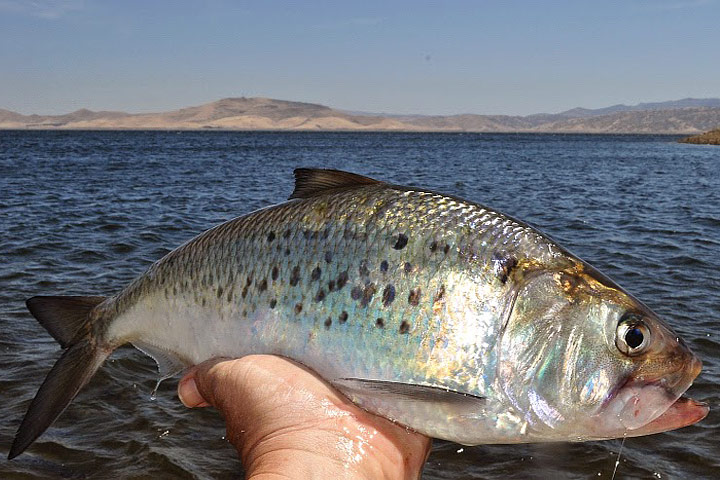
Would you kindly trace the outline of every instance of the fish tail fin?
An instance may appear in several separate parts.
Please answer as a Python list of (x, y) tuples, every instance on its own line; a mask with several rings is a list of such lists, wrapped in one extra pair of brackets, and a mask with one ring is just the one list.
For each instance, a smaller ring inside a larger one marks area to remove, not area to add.
[(33, 297), (27, 301), (28, 308), (35, 317), (61, 345), (65, 350), (48, 374), (31, 403), (25, 416), (18, 430), (8, 456), (9, 460), (19, 455), (43, 433), (67, 407), (80, 390), (86, 385), (110, 353), (107, 349), (99, 348), (97, 339), (93, 337), (89, 328), (84, 328), (90, 323), (90, 313), (105, 297)]

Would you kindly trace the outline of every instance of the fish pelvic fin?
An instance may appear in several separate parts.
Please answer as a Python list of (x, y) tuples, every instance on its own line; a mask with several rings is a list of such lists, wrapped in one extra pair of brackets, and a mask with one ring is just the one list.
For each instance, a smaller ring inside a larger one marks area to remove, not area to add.
[[(29, 309), (37, 319), (63, 347), (64, 351), (46, 377), (32, 401), (19, 427), (8, 455), (9, 460), (16, 457), (35, 441), (63, 412), (82, 388), (87, 384), (112, 350), (98, 347), (97, 340), (83, 326), (89, 322), (89, 315), (93, 308), (102, 301), (103, 297), (35, 297), (27, 302)], [(52, 308), (53, 304), (57, 305), (57, 309)]]
[(336, 191), (361, 187), (362, 186), (383, 184), (383, 182), (357, 174), (352, 173), (339, 170), (306, 168), (299, 168), (294, 170), (295, 182), (295, 187), (289, 199), (297, 199), (310, 198), (325, 194), (331, 191)]

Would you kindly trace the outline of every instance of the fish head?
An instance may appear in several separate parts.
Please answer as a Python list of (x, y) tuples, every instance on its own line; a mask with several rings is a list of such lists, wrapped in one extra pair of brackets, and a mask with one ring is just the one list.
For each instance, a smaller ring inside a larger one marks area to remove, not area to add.
[(578, 262), (574, 268), (557, 271), (542, 270), (529, 273), (519, 285), (512, 310), (502, 332), (498, 376), (507, 400), (515, 411), (528, 435), (535, 441), (564, 440), (576, 441), (646, 435), (690, 425), (704, 418), (708, 412), (706, 405), (681, 397), (701, 371), (701, 362), (673, 330), (646, 306), (587, 264)]

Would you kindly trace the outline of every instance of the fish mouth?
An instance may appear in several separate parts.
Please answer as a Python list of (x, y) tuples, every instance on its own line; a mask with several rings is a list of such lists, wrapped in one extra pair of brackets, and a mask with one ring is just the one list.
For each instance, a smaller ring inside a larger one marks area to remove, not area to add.
[(682, 396), (672, 403), (669, 408), (653, 420), (641, 427), (628, 431), (626, 436), (633, 437), (659, 433), (681, 428), (692, 425), (704, 419), (709, 414), (709, 408), (706, 403), (697, 401), (688, 397)]
[(604, 433), (609, 438), (624, 436), (640, 436), (668, 431), (691, 425), (705, 418), (709, 412), (709, 407), (704, 403), (682, 396), (701, 371), (702, 365), (699, 359), (693, 355), (689, 355), (688, 361), (680, 368), (653, 380), (644, 377), (636, 378), (631, 376), (609, 397), (595, 421), (596, 431)]

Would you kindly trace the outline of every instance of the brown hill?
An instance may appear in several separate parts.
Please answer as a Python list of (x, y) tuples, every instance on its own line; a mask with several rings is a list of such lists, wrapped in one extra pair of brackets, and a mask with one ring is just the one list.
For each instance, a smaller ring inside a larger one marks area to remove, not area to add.
[(678, 141), (684, 143), (700, 144), (715, 145), (720, 145), (720, 128), (718, 129), (712, 130), (701, 134), (684, 138)]
[(670, 108), (666, 110), (648, 110), (616, 111), (612, 113), (574, 116), (567, 113), (520, 116), (466, 114), (462, 115), (438, 116), (354, 114), (316, 104), (260, 98), (225, 98), (211, 103), (167, 112), (136, 114), (120, 112), (96, 112), (84, 109), (63, 115), (25, 115), (0, 109), (0, 129), (182, 129), (187, 130), (210, 129), (237, 130), (333, 130), (477, 132), (612, 133), (695, 134), (720, 125), (720, 108), (712, 107)]

